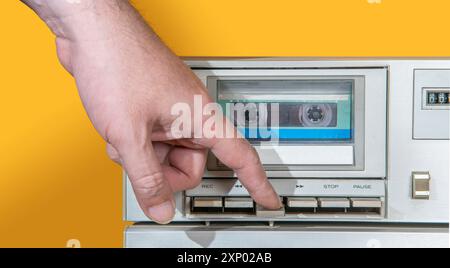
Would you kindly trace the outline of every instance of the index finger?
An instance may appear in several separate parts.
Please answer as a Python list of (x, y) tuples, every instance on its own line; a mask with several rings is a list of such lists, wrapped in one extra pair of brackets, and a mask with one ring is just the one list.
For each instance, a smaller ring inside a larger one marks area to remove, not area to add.
[(200, 141), (202, 145), (210, 148), (212, 152), (222, 163), (230, 168), (235, 172), (243, 186), (248, 190), (255, 202), (268, 209), (279, 209), (282, 205), (278, 195), (268, 180), (264, 169), (260, 161), (259, 156), (256, 151), (247, 140), (241, 137), (235, 138), (221, 138), (203, 139)]

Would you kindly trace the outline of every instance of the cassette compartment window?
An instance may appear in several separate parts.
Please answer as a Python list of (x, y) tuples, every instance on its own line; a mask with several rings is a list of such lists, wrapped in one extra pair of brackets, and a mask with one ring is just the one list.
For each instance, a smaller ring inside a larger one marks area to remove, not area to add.
[(268, 141), (276, 141), (282, 143), (298, 143), (319, 142), (348, 143), (353, 142), (353, 103), (354, 79), (318, 79), (296, 80), (265, 79), (233, 80), (219, 80), (217, 82), (217, 101), (222, 107), (227, 115), (243, 135), (250, 141), (255, 144)]

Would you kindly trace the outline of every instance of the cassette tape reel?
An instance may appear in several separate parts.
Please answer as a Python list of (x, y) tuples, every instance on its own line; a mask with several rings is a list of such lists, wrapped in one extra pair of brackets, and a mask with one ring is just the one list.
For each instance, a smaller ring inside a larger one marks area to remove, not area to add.
[(329, 127), (336, 115), (333, 112), (331, 104), (307, 104), (303, 105), (299, 112), (300, 123), (305, 126), (312, 127)]

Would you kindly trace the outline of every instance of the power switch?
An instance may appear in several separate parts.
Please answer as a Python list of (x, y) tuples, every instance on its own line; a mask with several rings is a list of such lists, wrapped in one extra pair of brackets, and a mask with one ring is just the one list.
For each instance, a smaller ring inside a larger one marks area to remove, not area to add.
[(412, 172), (412, 198), (415, 199), (426, 199), (428, 200), (430, 196), (430, 182), (431, 178), (429, 172)]

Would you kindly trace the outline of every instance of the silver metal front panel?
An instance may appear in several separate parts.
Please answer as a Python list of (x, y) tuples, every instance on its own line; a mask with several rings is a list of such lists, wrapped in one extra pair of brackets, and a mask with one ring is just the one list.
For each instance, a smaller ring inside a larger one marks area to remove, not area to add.
[(414, 126), (413, 135), (415, 139), (450, 139), (450, 107), (448, 104), (440, 105), (427, 105), (427, 92), (435, 90), (450, 92), (450, 70), (440, 69), (415, 69), (414, 72)]
[[(296, 68), (291, 72), (313, 75), (332, 75), (337, 73), (341, 75), (354, 75), (375, 74), (371, 84), (381, 84), (388, 81), (388, 102), (383, 94), (365, 98), (372, 101), (366, 102), (365, 139), (365, 157), (369, 155), (369, 162), (366, 162), (365, 171), (347, 171), (343, 172), (327, 171), (285, 171), (269, 172), (269, 176), (279, 176), (287, 178), (297, 178), (286, 184), (295, 185), (297, 180), (326, 178), (340, 183), (354, 178), (372, 181), (372, 178), (383, 178), (386, 210), (383, 219), (368, 219), (354, 218), (349, 221), (360, 222), (374, 221), (384, 222), (448, 223), (448, 198), (449, 162), (450, 144), (448, 140), (423, 140), (413, 139), (414, 83), (414, 69), (450, 69), (450, 60), (309, 60), (259, 60), (191, 61), (187, 63), (194, 67), (199, 68), (224, 69), (222, 70), (196, 70), (205, 74), (199, 78), (206, 82), (206, 74), (222, 75), (226, 73), (232, 75), (259, 75), (266, 71), (272, 75), (282, 68)], [(412, 199), (412, 185), (411, 174), (418, 171), (431, 173), (429, 200)], [(125, 219), (131, 221), (148, 221), (137, 204), (129, 182), (126, 179), (125, 196)], [(185, 201), (183, 192), (176, 194), (177, 209), (175, 221), (204, 221), (204, 219), (194, 219), (186, 216), (184, 207)], [(387, 114), (378, 114), (370, 111), (378, 111), (379, 105), (388, 107)], [(389, 79), (385, 77), (379, 77), (379, 69), (386, 68)], [(380, 139), (387, 136), (386, 147), (379, 147)], [(341, 220), (334, 218), (325, 218), (320, 221), (336, 222)], [(221, 187), (225, 187), (229, 184), (229, 180), (224, 180)], [(250, 70), (253, 68), (268, 68), (274, 70)], [(308, 221), (312, 219), (299, 218), (294, 221)], [(366, 93), (375, 92), (375, 87), (371, 90), (367, 88)], [(381, 128), (387, 135), (378, 135)], [(375, 120), (384, 116), (388, 120)], [(280, 70), (292, 75), (289, 70)], [(364, 196), (347, 196), (351, 198)], [(375, 160), (370, 163), (371, 156)], [(228, 221), (238, 220), (232, 218)], [(369, 109), (372, 104), (374, 109)]]
[(411, 248), (434, 247), (448, 247), (449, 236), (448, 228), (404, 227), (360, 226), (303, 226), (287, 225), (270, 227), (261, 225), (235, 226), (184, 226), (144, 226), (138, 225), (129, 227), (125, 235), (125, 246), (132, 248), (356, 248), (395, 248), (400, 247)]
[[(418, 222), (449, 222), (449, 184), (450, 142), (446, 140), (421, 140), (413, 139), (414, 79), (414, 69), (450, 69), (450, 61), (393, 61), (390, 67), (389, 125), (388, 146), (388, 201), (387, 216), (388, 220)], [(430, 172), (431, 176), (430, 187), (430, 200), (425, 200), (412, 199), (412, 172)]]

